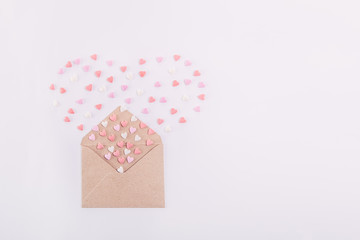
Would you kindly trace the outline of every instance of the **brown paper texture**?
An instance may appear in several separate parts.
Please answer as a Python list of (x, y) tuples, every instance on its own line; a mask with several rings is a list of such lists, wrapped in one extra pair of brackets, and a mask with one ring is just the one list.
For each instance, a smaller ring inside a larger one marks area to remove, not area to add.
[[(156, 133), (148, 135), (148, 127), (140, 129), (140, 120), (131, 122), (132, 113), (125, 111), (121, 112), (118, 107), (101, 122), (107, 121), (107, 125), (105, 128), (101, 123), (98, 125), (99, 131), (90, 131), (83, 139), (81, 144), (82, 150), (82, 207), (89, 208), (162, 208), (165, 206), (164, 193), (164, 172), (163, 147), (160, 136)], [(108, 151), (109, 146), (114, 146), (114, 151), (118, 150), (125, 159), (128, 155), (135, 158), (131, 163), (126, 162), (120, 163), (114, 155), (108, 161), (104, 156)], [(131, 149), (131, 153), (126, 156), (123, 151), (124, 147), (119, 147), (115, 144), (119, 141), (130, 142), (134, 145)], [(120, 127), (120, 131), (116, 131), (113, 127), (124, 120), (128, 122), (127, 127)], [(115, 134), (115, 140), (111, 141), (106, 137), (110, 134)], [(131, 126), (137, 128), (134, 134), (130, 134), (129, 130)], [(146, 146), (146, 139), (150, 139), (154, 142), (150, 146)], [(96, 148), (98, 141), (105, 147), (100, 150)], [(102, 137), (98, 133), (105, 129), (107, 136)], [(134, 151), (135, 147), (141, 150), (141, 154), (135, 155)], [(120, 135), (124, 132), (127, 132), (127, 138), (123, 139)], [(116, 120), (113, 121), (108, 118), (113, 115), (116, 114)], [(135, 142), (134, 138), (136, 134), (142, 139)], [(116, 170), (121, 166), (125, 172), (120, 173)], [(89, 135), (95, 134), (95, 140), (90, 140)]]

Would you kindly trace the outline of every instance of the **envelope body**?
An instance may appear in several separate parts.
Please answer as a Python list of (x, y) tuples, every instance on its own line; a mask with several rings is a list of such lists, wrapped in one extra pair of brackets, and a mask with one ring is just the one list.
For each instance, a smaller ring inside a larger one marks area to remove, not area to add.
[(163, 145), (160, 136), (128, 111), (122, 110), (120, 106), (112, 112), (100, 123), (91, 130), (83, 139), (81, 144), (82, 150), (82, 207), (87, 208), (161, 208), (165, 207), (164, 189), (164, 174)]

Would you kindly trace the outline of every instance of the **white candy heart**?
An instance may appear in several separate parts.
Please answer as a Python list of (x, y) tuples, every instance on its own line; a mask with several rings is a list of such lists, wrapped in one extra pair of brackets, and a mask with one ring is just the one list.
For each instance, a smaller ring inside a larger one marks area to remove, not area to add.
[(52, 106), (53, 105), (55, 107), (59, 106), (59, 102), (57, 100), (53, 100)]
[(175, 73), (175, 68), (174, 67), (170, 67), (168, 70), (169, 73), (171, 74)]
[(188, 95), (185, 94), (182, 96), (182, 100), (185, 101), (189, 101), (190, 97)]
[(104, 86), (102, 86), (98, 88), (99, 93), (100, 92), (102, 92), (106, 91), (106, 87)]
[(133, 78), (133, 74), (130, 72), (126, 74), (126, 78), (129, 80), (132, 80)]
[(135, 141), (140, 141), (141, 139), (142, 138), (138, 135), (135, 136)]
[(101, 123), (103, 127), (107, 127), (108, 123), (108, 121), (102, 121)]
[(92, 115), (91, 112), (86, 112), (84, 115), (85, 118), (91, 118)]
[(131, 150), (130, 150), (126, 148), (124, 150), (124, 154), (127, 155), (131, 153)]
[(125, 105), (121, 105), (123, 106), (120, 106), (120, 112), (123, 112), (128, 109), (127, 108)]
[(132, 123), (133, 122), (139, 120), (133, 115), (131, 118)]
[(70, 79), (71, 82), (74, 82), (78, 80), (78, 78), (77, 74), (75, 74), (71, 76)]
[(127, 132), (123, 132), (122, 134), (121, 132), (121, 137), (124, 139), (128, 138), (127, 137)]
[(122, 173), (124, 172), (123, 167), (121, 165), (117, 170), (117, 172)]
[(170, 125), (166, 126), (164, 130), (166, 131), (164, 132), (171, 132), (172, 130), (170, 126), (168, 126)]
[(112, 153), (114, 152), (114, 146), (110, 146), (109, 148), (108, 146), (108, 150)]
[(136, 94), (137, 92), (138, 97), (139, 96), (143, 95), (144, 91), (143, 89), (137, 89)]

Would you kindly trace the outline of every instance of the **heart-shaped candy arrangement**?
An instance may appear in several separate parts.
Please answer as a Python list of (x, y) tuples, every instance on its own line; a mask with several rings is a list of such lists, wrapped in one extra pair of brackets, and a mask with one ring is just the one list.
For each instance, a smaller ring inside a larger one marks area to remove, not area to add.
[(141, 58), (134, 64), (116, 64), (116, 60), (104, 59), (96, 53), (88, 57), (83, 59), (79, 58), (66, 62), (59, 70), (56, 82), (51, 83), (49, 88), (54, 95), (53, 106), (62, 113), (63, 120), (66, 124), (76, 126), (77, 130), (91, 129), (87, 124), (87, 119), (97, 116), (101, 118), (109, 113), (102, 111), (105, 105), (115, 101), (124, 108), (128, 108), (135, 113), (151, 116), (155, 124), (164, 128), (165, 132), (170, 132), (174, 124), (184, 125), (194, 115), (201, 112), (206, 96), (205, 91), (206, 87), (202, 72), (193, 66), (191, 61), (183, 58), (177, 54), (167, 58), (161, 56), (150, 58)]

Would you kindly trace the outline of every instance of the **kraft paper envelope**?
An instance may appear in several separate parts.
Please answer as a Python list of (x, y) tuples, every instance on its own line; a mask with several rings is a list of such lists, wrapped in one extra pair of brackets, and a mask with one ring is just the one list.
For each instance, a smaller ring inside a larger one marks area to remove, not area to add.
[(145, 124), (128, 111), (118, 107), (88, 133), (83, 139), (81, 143), (82, 149), (82, 207), (89, 208), (163, 208), (165, 205), (164, 194), (164, 175), (163, 146), (160, 136)]

